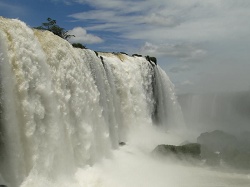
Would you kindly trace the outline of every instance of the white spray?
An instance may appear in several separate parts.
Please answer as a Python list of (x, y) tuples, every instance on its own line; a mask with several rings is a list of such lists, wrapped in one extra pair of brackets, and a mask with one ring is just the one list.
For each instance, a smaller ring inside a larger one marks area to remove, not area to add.
[[(157, 66), (153, 66), (143, 57), (130, 57), (123, 54), (99, 53), (98, 56), (91, 50), (74, 49), (71, 44), (49, 32), (33, 30), (20, 21), (0, 18), (0, 29), (1, 105), (1, 133), (3, 137), (1, 149), (3, 156), (1, 167), (2, 174), (6, 182), (13, 186), (38, 186), (37, 182), (42, 186), (69, 181), (71, 186), (78, 185), (74, 180), (74, 175), (77, 169), (92, 165), (104, 157), (112, 157), (112, 148), (117, 149), (120, 142), (128, 141), (128, 135), (138, 126), (152, 126), (154, 119), (167, 129), (173, 124), (177, 125), (182, 123), (181, 111), (176, 101), (172, 84), (166, 74)], [(65, 187), (69, 183), (64, 182)]]

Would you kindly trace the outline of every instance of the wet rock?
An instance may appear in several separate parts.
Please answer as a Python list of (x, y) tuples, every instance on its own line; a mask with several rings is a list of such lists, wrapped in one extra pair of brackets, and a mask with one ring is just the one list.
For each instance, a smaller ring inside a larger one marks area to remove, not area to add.
[(237, 149), (231, 149), (229, 150), (225, 150), (221, 153), (220, 157), (226, 164), (238, 169), (245, 169), (249, 170), (250, 168), (250, 152), (248, 151), (241, 150)]
[(155, 154), (163, 156), (173, 156), (179, 159), (194, 158), (198, 158), (199, 160), (201, 151), (200, 148), (200, 144), (196, 143), (189, 143), (191, 144), (187, 144), (180, 146), (168, 145), (164, 145), (166, 144), (159, 145), (153, 150), (153, 154)]
[(126, 143), (124, 142), (119, 142), (119, 145), (122, 146), (126, 145)]
[(98, 57), (98, 55), (99, 55), (97, 51), (94, 51), (96, 56)]
[(216, 130), (217, 131), (203, 133), (197, 138), (197, 142), (202, 145), (201, 146), (201, 158), (205, 160), (207, 165), (215, 166), (219, 165), (222, 163), (233, 167), (239, 169), (250, 169), (250, 154), (249, 143), (244, 139), (248, 139), (248, 136), (242, 137), (238, 139), (234, 136), (226, 133), (222, 131)]
[(215, 130), (215, 131), (203, 133), (197, 138), (197, 143), (198, 143), (210, 150), (214, 152), (220, 151), (219, 152), (227, 148), (233, 147), (237, 147), (238, 141), (236, 137), (219, 130)]
[(142, 55), (136, 54), (132, 54), (132, 57), (142, 57)]
[(212, 166), (216, 166), (220, 165), (221, 160), (220, 155), (221, 157), (221, 152), (216, 151), (218, 152), (213, 151), (205, 146), (203, 145), (201, 145), (201, 159), (205, 160), (205, 163), (208, 165)]
[(104, 66), (104, 60), (102, 56), (100, 56), (101, 61), (103, 66)]
[(149, 61), (152, 66), (153, 66), (157, 65), (157, 61), (156, 57), (153, 57), (147, 56), (145, 57), (147, 61)]
[(120, 54), (128, 55), (128, 54), (124, 52), (120, 52)]

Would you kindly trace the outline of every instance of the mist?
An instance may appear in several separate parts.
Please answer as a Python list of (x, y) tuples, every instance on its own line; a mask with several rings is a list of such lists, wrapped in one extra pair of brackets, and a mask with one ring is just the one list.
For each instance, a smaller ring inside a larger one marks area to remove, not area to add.
[(187, 133), (183, 134), (175, 132), (163, 132), (156, 128), (150, 127), (139, 128), (133, 130), (134, 133), (130, 136), (130, 141), (124, 146), (115, 151), (112, 159), (106, 159), (92, 167), (86, 167), (85, 170), (79, 169), (76, 175), (77, 180), (82, 181), (79, 183), (89, 186), (118, 187), (128, 187), (126, 186), (136, 187), (140, 186), (147, 187), (157, 186), (158, 187), (172, 187), (174, 186), (179, 187), (183, 186), (192, 187), (219, 186), (223, 187), (236, 186), (249, 186), (250, 178), (249, 174), (239, 173), (229, 167), (219, 168), (214, 168), (207, 166), (201, 162), (197, 162), (197, 164), (190, 164), (190, 163), (169, 157), (163, 159), (158, 157), (152, 156), (151, 152), (157, 145), (162, 143), (169, 144), (178, 145), (185, 140), (193, 141), (193, 135)]
[(250, 182), (250, 175), (246, 172), (241, 172), (227, 165), (214, 167), (209, 166), (204, 163), (204, 161), (196, 161), (192, 163), (183, 160), (179, 160), (173, 157), (158, 157), (152, 154), (152, 150), (159, 144), (166, 144), (179, 145), (185, 141), (196, 141), (195, 134), (187, 131), (180, 133), (180, 131), (163, 131), (159, 127), (147, 126), (138, 123), (138, 126), (131, 129), (132, 132), (128, 138), (126, 145), (120, 147), (112, 152), (112, 156), (109, 158), (105, 158), (97, 162), (93, 165), (87, 165), (82, 168), (78, 168), (74, 176), (65, 176), (53, 182), (51, 181), (36, 175), (31, 175), (22, 183), (21, 187), (34, 186), (42, 187), (46, 185), (49, 187), (59, 186), (66, 187), (66, 186), (79, 187), (85, 186), (92, 187), (140, 187), (138, 186), (149, 187), (155, 186), (160, 187), (205, 187), (209, 186), (213, 187), (217, 186), (224, 187), (248, 187)]
[(200, 131), (200, 132), (204, 131), (221, 130), (235, 134), (250, 130), (249, 124), (250, 120), (249, 112), (250, 110), (250, 91), (240, 91), (236, 92), (224, 92), (220, 93), (186, 94), (181, 94), (177, 97), (181, 106), (187, 127), (191, 129), (196, 129)]

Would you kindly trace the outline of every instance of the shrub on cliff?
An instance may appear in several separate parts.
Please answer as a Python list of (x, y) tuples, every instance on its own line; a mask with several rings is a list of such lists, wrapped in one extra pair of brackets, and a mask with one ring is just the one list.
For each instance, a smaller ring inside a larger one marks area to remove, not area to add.
[(71, 45), (75, 48), (87, 49), (86, 48), (86, 47), (80, 43), (74, 43)]
[(74, 35), (70, 35), (69, 36), (68, 31), (67, 31), (63, 28), (62, 28), (56, 24), (56, 20), (50, 19), (52, 18), (47, 18), (47, 21), (49, 22), (42, 23), (42, 25), (37, 27), (33, 27), (36, 29), (43, 30), (47, 30), (64, 39), (67, 40), (71, 37), (74, 37)]

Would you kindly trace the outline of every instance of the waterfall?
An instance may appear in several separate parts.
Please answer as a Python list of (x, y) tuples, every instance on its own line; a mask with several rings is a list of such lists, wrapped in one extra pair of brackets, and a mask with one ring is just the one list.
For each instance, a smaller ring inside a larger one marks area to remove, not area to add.
[(45, 184), (49, 181), (73, 180), (73, 176), (77, 168), (92, 165), (104, 157), (112, 157), (112, 149), (117, 149), (120, 142), (128, 141), (128, 133), (138, 126), (157, 125), (169, 129), (182, 124), (182, 114), (174, 93), (174, 87), (165, 72), (157, 65), (150, 63), (145, 57), (132, 57), (125, 54), (105, 53), (73, 48), (70, 43), (47, 31), (42, 31), (31, 29), (24, 23), (18, 20), (7, 19), (0, 17), (0, 152), (0, 166), (1, 176), (9, 186), (33, 186), (32, 178)]

